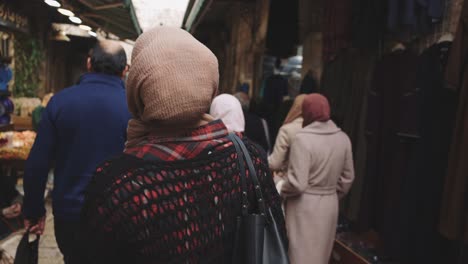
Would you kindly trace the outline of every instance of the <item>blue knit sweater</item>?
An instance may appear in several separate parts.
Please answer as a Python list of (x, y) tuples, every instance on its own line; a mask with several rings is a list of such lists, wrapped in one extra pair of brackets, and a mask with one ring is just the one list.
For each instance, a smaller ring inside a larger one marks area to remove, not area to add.
[(127, 124), (130, 117), (126, 102), (125, 90), (123, 81), (116, 76), (92, 73), (83, 75), (78, 84), (56, 94), (50, 101), (42, 116), (38, 131), (37, 137), (27, 161), (24, 179), (25, 196), (24, 203), (24, 213), (26, 218), (33, 219), (45, 215), (44, 200), (44, 192), (49, 170), (53, 165), (55, 168), (54, 189), (52, 195), (54, 216), (58, 219), (69, 221), (78, 220), (83, 201), (84, 191), (90, 180), (97, 165), (103, 161), (123, 151), (126, 135)]

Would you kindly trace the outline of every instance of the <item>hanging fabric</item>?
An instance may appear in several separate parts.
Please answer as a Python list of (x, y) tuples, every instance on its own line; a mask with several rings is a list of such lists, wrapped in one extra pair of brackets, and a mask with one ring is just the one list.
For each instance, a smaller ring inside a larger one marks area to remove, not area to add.
[(407, 179), (407, 187), (403, 192), (403, 206), (402, 210), (405, 224), (409, 234), (406, 240), (400, 241), (404, 245), (401, 263), (424, 263), (428, 264), (451, 263), (447, 258), (447, 254), (444, 250), (444, 245), (447, 241), (438, 233), (438, 224), (444, 180), (448, 162), (449, 149), (452, 137), (456, 112), (457, 96), (455, 91), (445, 89), (444, 82), (444, 74), (451, 45), (451, 42), (442, 42), (434, 45), (423, 52), (419, 58), (417, 80), (417, 86), (420, 90), (420, 95), (419, 140), (415, 151), (416, 158), (410, 169), (411, 173)]
[(468, 69), (467, 65), (468, 61), (468, 2), (464, 1), (457, 32), (450, 54), (446, 71), (446, 81), (448, 88), (459, 92), (458, 110), (457, 109), (455, 130), (449, 156), (449, 163), (445, 182), (443, 198), (440, 217), (440, 230), (443, 235), (452, 240), (461, 239), (468, 241), (468, 166), (467, 158), (468, 156)]
[(381, 0), (377, 1), (373, 0), (353, 0), (352, 27), (353, 47), (375, 53), (377, 53), (379, 46), (384, 38), (386, 23), (386, 16), (387, 0)]
[(353, 152), (356, 177), (352, 189), (347, 197), (342, 203), (342, 211), (346, 217), (352, 220), (357, 220), (361, 200), (362, 186), (365, 172), (366, 154), (365, 125), (367, 102), (366, 94), (369, 89), (371, 76), (375, 57), (366, 52), (359, 51), (355, 49), (344, 49), (332, 60), (326, 64), (322, 78), (322, 86), (321, 93), (325, 95), (329, 100), (332, 111), (332, 118), (350, 138), (353, 146)]
[(388, 28), (391, 32), (396, 33), (401, 36), (409, 37), (415, 34), (420, 34), (429, 33), (433, 26), (435, 24), (441, 21), (445, 8), (445, 0), (388, 0), (388, 17), (387, 24)]
[(323, 38), (322, 42), (323, 50), (323, 61), (327, 62), (334, 58), (342, 49), (350, 47), (352, 39), (352, 20), (353, 0), (328, 0), (324, 2), (323, 28), (322, 30)]
[(367, 169), (360, 214), (360, 222), (361, 226), (373, 228), (378, 231), (383, 241), (388, 254), (396, 258), (401, 254), (402, 250), (400, 241), (405, 237), (406, 233), (402, 224), (402, 191), (405, 187), (408, 170), (413, 161), (416, 143), (419, 137), (418, 132), (418, 92), (416, 84), (416, 73), (418, 56), (410, 50), (401, 50), (387, 55), (378, 63), (374, 72), (372, 85), (368, 95), (368, 104), (366, 129), (368, 149), (367, 158)]

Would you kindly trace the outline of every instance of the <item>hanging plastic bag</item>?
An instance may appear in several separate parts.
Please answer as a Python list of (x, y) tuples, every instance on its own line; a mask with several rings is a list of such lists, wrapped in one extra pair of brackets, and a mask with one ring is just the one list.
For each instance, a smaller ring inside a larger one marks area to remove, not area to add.
[(40, 236), (37, 236), (35, 240), (31, 242), (29, 242), (29, 235), (30, 235), (29, 231), (30, 230), (26, 231), (21, 240), (18, 246), (15, 257), (14, 264), (38, 264), (38, 254), (39, 242)]

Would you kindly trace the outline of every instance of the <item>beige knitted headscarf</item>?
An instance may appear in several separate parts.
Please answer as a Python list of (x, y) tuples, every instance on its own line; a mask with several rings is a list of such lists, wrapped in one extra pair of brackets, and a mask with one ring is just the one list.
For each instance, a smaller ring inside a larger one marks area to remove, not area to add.
[(171, 135), (184, 129), (196, 127), (208, 119), (206, 113), (210, 110), (211, 101), (217, 93), (219, 79), (218, 62), (216, 56), (205, 46), (183, 29), (172, 27), (157, 27), (142, 34), (137, 40), (134, 47), (132, 57), (132, 64), (127, 81), (127, 98), (129, 110), (133, 115), (133, 119), (129, 121), (127, 148), (137, 145), (150, 134)]

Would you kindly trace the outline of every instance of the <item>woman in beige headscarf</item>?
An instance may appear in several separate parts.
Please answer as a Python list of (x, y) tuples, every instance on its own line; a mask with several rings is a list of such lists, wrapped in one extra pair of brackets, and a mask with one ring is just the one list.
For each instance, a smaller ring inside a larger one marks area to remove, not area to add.
[[(229, 137), (229, 131), (221, 120), (215, 120), (207, 114), (218, 89), (218, 64), (215, 55), (189, 33), (179, 28), (157, 27), (142, 34), (136, 42), (132, 57), (132, 65), (127, 82), (127, 98), (129, 109), (133, 116), (128, 128), (128, 140), (125, 153), (99, 166), (88, 189), (82, 213), (82, 226), (80, 233), (84, 238), (83, 263), (137, 263), (141, 264), (176, 263), (230, 263), (233, 253), (237, 217), (241, 214), (242, 198), (237, 152)], [(282, 235), (286, 236), (285, 227), (280, 205), (281, 199), (276, 191), (262, 150), (240, 134), (255, 163), (265, 202), (273, 211)], [(253, 197), (249, 197), (250, 204), (255, 204)], [(249, 188), (255, 188), (249, 180)]]
[(268, 157), (269, 165), (270, 169), (275, 172), (275, 181), (279, 180), (284, 175), (287, 170), (289, 158), (290, 146), (294, 137), (298, 131), (302, 129), (303, 118), (302, 115), (302, 104), (306, 95), (300, 95), (296, 97), (296, 98), (282, 126), (279, 131), (272, 154)]

